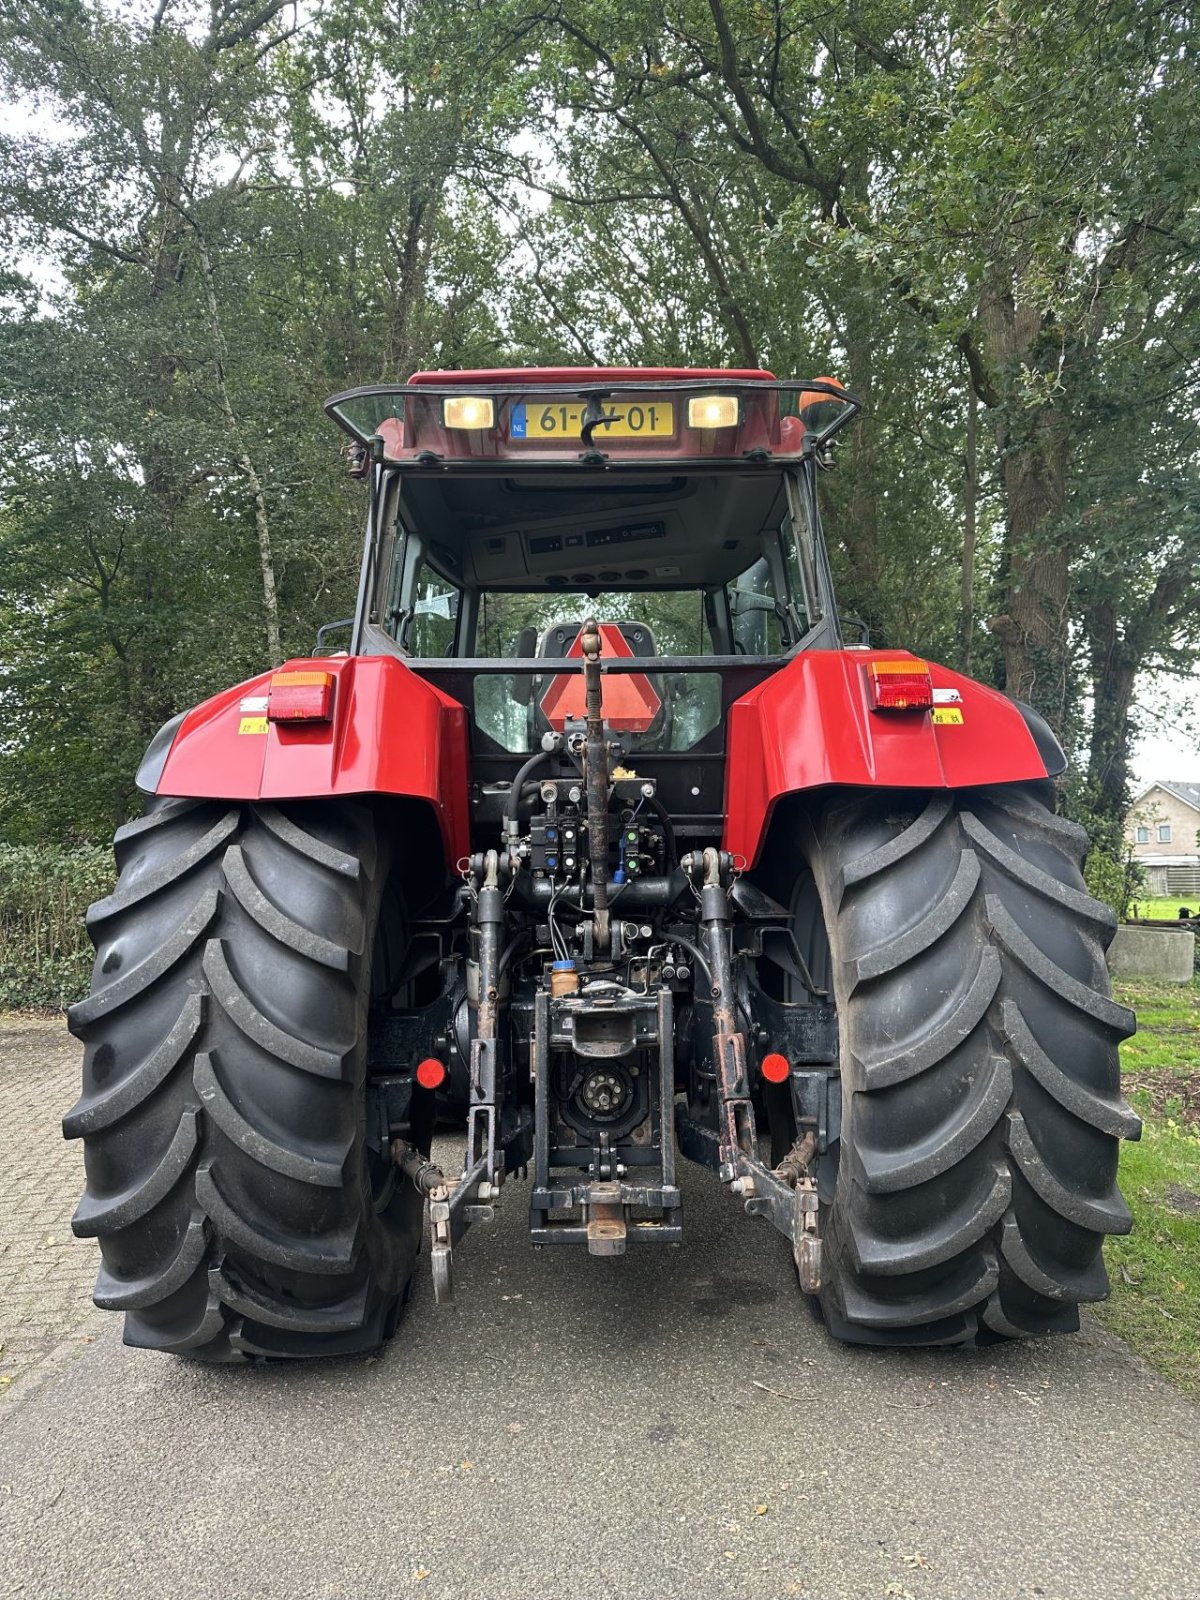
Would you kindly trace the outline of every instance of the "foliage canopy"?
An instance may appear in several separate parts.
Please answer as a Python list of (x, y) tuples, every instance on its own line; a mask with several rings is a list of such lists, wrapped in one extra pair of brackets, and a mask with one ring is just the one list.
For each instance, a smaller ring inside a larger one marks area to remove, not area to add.
[(769, 365), (785, 375), (834, 371), (868, 402), (826, 486), (827, 524), (844, 607), (886, 642), (952, 661), (1041, 707), (1079, 758), (1070, 801), (1115, 852), (1140, 680), (1194, 665), (1200, 612), (1200, 499), (1195, 450), (1200, 319), (1200, 91), (1195, 9), (1186, 4), (801, 0), (321, 0), (131, 0), (1, 0), (0, 84), (15, 110), (0, 141), (0, 638), (0, 837), (22, 842), (100, 839), (135, 802), (130, 783), (142, 747), (161, 721), (207, 693), (311, 644), (315, 626), (350, 609), (361, 510), (318, 402), (329, 391), (429, 367), (558, 361)]

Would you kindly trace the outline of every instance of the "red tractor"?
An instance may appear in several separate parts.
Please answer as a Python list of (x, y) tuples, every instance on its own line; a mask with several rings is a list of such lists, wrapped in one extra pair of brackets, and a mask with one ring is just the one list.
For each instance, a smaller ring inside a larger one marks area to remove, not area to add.
[[(761, 371), (536, 369), (418, 374), (408, 385), (355, 389), (328, 402), (370, 491), (360, 585), (348, 652), (290, 662), (179, 715), (153, 739), (138, 775), (147, 814), (117, 832), (118, 885), (87, 917), (97, 954), (92, 992), (69, 1016), (85, 1048), (82, 1095), (64, 1129), (85, 1142), (86, 1190), (73, 1226), (102, 1247), (96, 1304), (124, 1312), (126, 1342), (212, 1361), (369, 1351), (392, 1334), (416, 1265), (427, 1207), (436, 1298), (448, 1298), (463, 1233), (526, 1194), (531, 1242), (609, 1256), (680, 1243), (685, 1230), (677, 1157), (709, 1166), (746, 1212), (777, 1227), (835, 1339), (886, 1346), (961, 1344), (1076, 1329), (1079, 1304), (1106, 1295), (1102, 1239), (1131, 1225), (1116, 1184), (1119, 1140), (1140, 1130), (1119, 1092), (1117, 1047), (1134, 1020), (1110, 999), (1104, 958), (1114, 919), (1083, 887), (1084, 834), (1053, 811), (1063, 751), (1035, 711), (911, 653), (843, 641), (817, 511), (817, 472), (857, 402), (830, 380), (786, 384)], [(434, 1128), (455, 1116), (466, 1126), (462, 1175), (448, 1176), (430, 1158)]]

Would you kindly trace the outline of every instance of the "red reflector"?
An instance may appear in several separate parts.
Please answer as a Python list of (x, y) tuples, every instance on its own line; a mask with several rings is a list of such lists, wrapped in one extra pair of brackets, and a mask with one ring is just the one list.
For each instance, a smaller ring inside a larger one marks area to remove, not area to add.
[(872, 689), (874, 709), (880, 711), (904, 711), (929, 709), (933, 702), (933, 692), (930, 674), (925, 664), (917, 659), (872, 661), (866, 664)]
[(274, 674), (269, 685), (267, 716), (270, 721), (329, 721), (332, 716), (335, 675), (325, 671), (287, 671)]
[(773, 1051), (764, 1056), (761, 1065), (761, 1071), (764, 1078), (769, 1082), (776, 1084), (786, 1082), (790, 1075), (790, 1063), (784, 1055)]
[(418, 1084), (428, 1090), (436, 1090), (441, 1086), (446, 1077), (446, 1069), (443, 1063), (436, 1058), (425, 1058), (418, 1064), (415, 1075)]

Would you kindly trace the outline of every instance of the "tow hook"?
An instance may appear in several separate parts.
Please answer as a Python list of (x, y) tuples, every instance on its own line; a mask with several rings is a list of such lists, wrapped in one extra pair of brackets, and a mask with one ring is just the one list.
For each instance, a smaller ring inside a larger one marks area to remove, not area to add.
[(818, 1230), (819, 1199), (813, 1178), (807, 1174), (796, 1184), (795, 1195), (794, 1255), (802, 1291), (808, 1294), (816, 1294), (821, 1288), (822, 1244)]
[(435, 1301), (441, 1305), (453, 1299), (453, 1263), (448, 1184), (442, 1170), (408, 1142), (398, 1138), (391, 1145), (392, 1158), (400, 1172), (429, 1203), (431, 1238), (431, 1262)]
[(449, 1303), (453, 1298), (453, 1260), (449, 1197), (448, 1187), (443, 1183), (430, 1193), (431, 1263), (435, 1302), (439, 1304)]
[(405, 1140), (398, 1138), (391, 1142), (392, 1159), (401, 1173), (428, 1202), (431, 1237), (431, 1263), (435, 1302), (444, 1304), (453, 1300), (453, 1243), (471, 1223), (494, 1221), (494, 1207), (486, 1202), (498, 1199), (499, 1186), (481, 1177), (482, 1163), (459, 1179), (447, 1180), (441, 1168)]
[(775, 1176), (792, 1185), (794, 1190), (793, 1237), (793, 1252), (802, 1292), (816, 1294), (821, 1286), (822, 1244), (819, 1234), (819, 1197), (810, 1169), (810, 1164), (816, 1149), (816, 1138), (811, 1129), (794, 1145), (775, 1170)]
[(392, 1139), (392, 1159), (417, 1192), (429, 1201), (429, 1229), (432, 1239), (430, 1258), (433, 1269), (433, 1297), (440, 1306), (454, 1298), (454, 1254), (450, 1239), (450, 1190), (441, 1168), (405, 1139)]

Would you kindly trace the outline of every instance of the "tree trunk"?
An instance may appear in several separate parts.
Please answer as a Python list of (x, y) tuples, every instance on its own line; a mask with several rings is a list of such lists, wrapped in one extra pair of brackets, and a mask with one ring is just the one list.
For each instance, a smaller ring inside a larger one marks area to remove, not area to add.
[[(1067, 720), (1069, 663), (1068, 616), (1070, 560), (1057, 526), (1065, 504), (1069, 433), (1066, 418), (1047, 401), (1031, 414), (1015, 379), (1009, 379), (1001, 393), (996, 429), (1006, 510), (1005, 612), (988, 624), (1002, 642), (1005, 691), (1039, 711), (1061, 737)], [(988, 363), (992, 374), (1041, 373), (1040, 348), (1045, 332), (1040, 312), (1019, 300), (1026, 260), (1019, 258), (993, 263), (979, 303)]]
[(1106, 601), (1095, 607), (1090, 617), (1093, 710), (1088, 765), (1089, 798), (1092, 809), (1105, 825), (1112, 842), (1119, 848), (1124, 814), (1128, 803), (1130, 715), (1140, 654), (1119, 635), (1114, 607)]
[(389, 227), (388, 238), (392, 247), (396, 272), (388, 318), (388, 347), (385, 359), (385, 372), (405, 382), (415, 366), (423, 358), (414, 335), (414, 320), (423, 300), (432, 244), (432, 237), (440, 204), (440, 195), (430, 196), (414, 192), (410, 195), (406, 228), (401, 239)]
[(1123, 593), (1119, 598), (1094, 601), (1086, 612), (1090, 644), (1093, 709), (1088, 771), (1090, 803), (1108, 831), (1112, 852), (1121, 852), (1123, 819), (1128, 803), (1130, 716), (1138, 673), (1177, 632), (1186, 615), (1197, 578), (1197, 559), (1189, 552), (1181, 552), (1163, 564), (1150, 595), (1139, 604)]
[(963, 543), (960, 582), (959, 653), (959, 666), (964, 675), (970, 675), (972, 663), (974, 618), (974, 574), (977, 533), (978, 470), (977, 449), (977, 414), (978, 400), (973, 388), (968, 384), (963, 488), (964, 510)]
[(847, 308), (845, 323), (847, 367), (846, 384), (863, 401), (863, 409), (850, 426), (853, 466), (846, 505), (839, 532), (849, 558), (850, 593), (858, 612), (873, 631), (884, 621), (875, 602), (880, 593), (879, 525), (877, 484), (878, 426), (871, 405), (875, 387), (874, 348), (870, 313), (855, 294)]
[(225, 428), (231, 439), (236, 463), (246, 482), (252, 497), (264, 602), (264, 612), (268, 659), (272, 667), (280, 666), (283, 659), (277, 597), (277, 589), (265, 492), (250, 455), (229, 396), (225, 373), (227, 349), (213, 283), (213, 269), (205, 239), (197, 232), (197, 247), (204, 280), (206, 302), (214, 348), (214, 363), (219, 403)]
[(1006, 498), (1007, 612), (992, 624), (1002, 642), (1006, 693), (1040, 711), (1061, 735), (1066, 721), (1069, 656), (1069, 551), (1059, 538), (1056, 526), (1065, 504), (1067, 445), (1063, 420), (1050, 411), (1036, 420), (1031, 439), (1002, 452), (1002, 478)]

